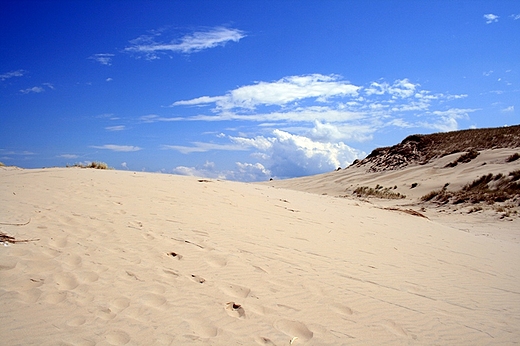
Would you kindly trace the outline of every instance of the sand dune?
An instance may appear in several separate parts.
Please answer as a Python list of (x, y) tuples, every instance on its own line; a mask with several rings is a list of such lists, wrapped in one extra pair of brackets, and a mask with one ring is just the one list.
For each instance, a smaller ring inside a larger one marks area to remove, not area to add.
[[(292, 190), (260, 184), (248, 184), (168, 175), (72, 168), (26, 170), (0, 167), (0, 232), (26, 242), (6, 243), (0, 249), (0, 329), (3, 345), (175, 345), (198, 344), (223, 345), (403, 345), (465, 345), (514, 344), (520, 337), (520, 246), (515, 221), (502, 221), (505, 236), (482, 236), (434, 220), (385, 209), (373, 202), (322, 195), (336, 190), (323, 180), (319, 194), (293, 190), (305, 184), (305, 180), (286, 182)], [(427, 175), (409, 173), (405, 183), (419, 182), (424, 190), (429, 189)], [(465, 225), (472, 229), (476, 219)], [(341, 180), (341, 172), (332, 172)]]

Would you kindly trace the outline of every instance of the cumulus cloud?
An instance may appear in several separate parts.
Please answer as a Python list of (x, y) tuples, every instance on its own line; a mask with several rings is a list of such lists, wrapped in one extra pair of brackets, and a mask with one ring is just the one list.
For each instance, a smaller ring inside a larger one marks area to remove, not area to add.
[(198, 177), (220, 179), (251, 182), (252, 181), (261, 181), (269, 179), (271, 176), (271, 172), (259, 163), (247, 163), (235, 162), (235, 170), (218, 170), (214, 162), (210, 162), (206, 161), (205, 165), (192, 167), (184, 166), (178, 166), (173, 169), (172, 173), (180, 175), (194, 176)]
[(498, 22), (499, 16), (498, 16), (494, 14), (487, 14), (483, 15), (483, 16), (486, 21), (486, 24), (490, 24), (496, 22)]
[[(355, 85), (336, 75), (312, 74), (286, 77), (270, 82), (257, 82), (231, 90), (221, 95), (208, 95), (172, 102), (171, 107), (197, 107), (194, 114), (185, 117), (163, 118), (158, 115), (150, 115), (140, 118), (144, 122), (169, 121), (242, 121), (241, 130), (246, 129), (248, 121), (260, 123), (249, 133), (240, 133), (236, 135), (217, 134), (219, 144), (198, 142), (189, 146), (171, 145), (162, 148), (176, 150), (186, 154), (216, 150), (250, 150), (251, 162), (242, 162), (235, 169), (257, 169), (257, 177), (261, 176), (262, 167), (274, 177), (283, 178), (321, 173), (349, 165), (352, 161), (366, 155), (346, 143), (370, 140), (379, 131), (388, 127), (429, 129), (439, 131), (457, 130), (461, 119), (469, 119), (469, 114), (478, 110), (452, 107), (447, 104), (465, 98), (466, 94), (435, 93), (406, 78), (391, 81), (379, 80), (364, 85)], [(197, 174), (201, 174), (201, 168), (196, 168)], [(229, 171), (223, 176), (230, 177)]]
[(151, 60), (159, 58), (159, 53), (181, 53), (188, 54), (198, 52), (207, 49), (222, 46), (229, 42), (237, 42), (246, 36), (243, 31), (236, 29), (224, 27), (215, 27), (204, 30), (197, 31), (169, 41), (163, 41), (159, 40), (164, 36), (164, 30), (155, 32), (151, 34), (141, 36), (131, 41), (129, 46), (125, 48), (125, 51), (130, 53), (143, 54), (147, 59)]
[(110, 66), (112, 63), (112, 59), (114, 56), (114, 54), (105, 53), (101, 53), (99, 54), (95, 54), (87, 58), (93, 60), (103, 65), (105, 65)]
[(514, 106), (510, 106), (508, 107), (507, 107), (503, 109), (502, 108), (502, 112), (507, 112), (505, 113), (514, 112)]
[(342, 142), (318, 141), (306, 136), (293, 134), (278, 129), (274, 129), (270, 137), (258, 136), (251, 138), (229, 136), (230, 140), (245, 147), (253, 148), (258, 151), (256, 157), (262, 158), (265, 162), (263, 164), (275, 177), (282, 178), (316, 174), (347, 166), (355, 159), (365, 155), (366, 154), (349, 146)]
[(1, 74), (0, 75), (0, 80), (3, 81), (10, 78), (16, 77), (20, 77), (28, 72), (21, 69), (20, 70), (12, 71)]
[(130, 152), (142, 150), (143, 149), (137, 146), (120, 145), (106, 144), (107, 145), (95, 146), (91, 146), (92, 148), (109, 150), (119, 152)]

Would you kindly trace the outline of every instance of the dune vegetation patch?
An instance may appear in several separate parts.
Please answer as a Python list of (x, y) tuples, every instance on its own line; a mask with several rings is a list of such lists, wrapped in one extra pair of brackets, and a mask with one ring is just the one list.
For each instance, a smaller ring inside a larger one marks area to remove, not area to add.
[(357, 197), (375, 197), (385, 199), (402, 199), (407, 197), (399, 192), (392, 191), (398, 187), (396, 185), (392, 188), (386, 187), (386, 188), (378, 184), (375, 188), (373, 188), (366, 186), (357, 187), (353, 192)]
[(447, 164), (444, 168), (450, 168), (455, 167), (460, 163), (468, 163), (472, 161), (474, 159), (480, 154), (477, 150), (473, 149), (471, 149), (471, 150), (464, 154), (459, 157), (458, 159)]
[(520, 159), (520, 155), (517, 151), (517, 153), (515, 153), (509, 156), (506, 160), (506, 162), (513, 162), (519, 159)]
[[(421, 202), (435, 202), (441, 204), (461, 204), (465, 203), (474, 204), (478, 204), (482, 203), (490, 205), (497, 203), (503, 203), (494, 209), (499, 212), (503, 212), (520, 206), (520, 170), (515, 170), (506, 175), (501, 173), (495, 175), (491, 174), (484, 175), (465, 185), (459, 191), (448, 191), (446, 184), (442, 189), (432, 191), (421, 197)], [(482, 211), (482, 207), (473, 207), (470, 212)]]
[(114, 169), (110, 167), (105, 163), (103, 162), (96, 162), (94, 161), (88, 164), (77, 163), (71, 166), (67, 165), (67, 167), (75, 167), (84, 168), (103, 169)]

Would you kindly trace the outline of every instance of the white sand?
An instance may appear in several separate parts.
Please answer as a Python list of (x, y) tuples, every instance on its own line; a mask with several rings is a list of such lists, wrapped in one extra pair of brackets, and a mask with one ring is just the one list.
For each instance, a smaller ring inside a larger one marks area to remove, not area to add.
[[(0, 231), (21, 240), (34, 240), (0, 247), (0, 331), (3, 345), (169, 345), (205, 344), (214, 345), (287, 345), (292, 344), (325, 345), (470, 345), (511, 344), (520, 341), (520, 247), (517, 229), (508, 229), (507, 237), (482, 236), (427, 219), (381, 208), (372, 203), (254, 184), (247, 184), (167, 175), (71, 168), (34, 170), (0, 168)], [(515, 222), (501, 221), (506, 229)]]

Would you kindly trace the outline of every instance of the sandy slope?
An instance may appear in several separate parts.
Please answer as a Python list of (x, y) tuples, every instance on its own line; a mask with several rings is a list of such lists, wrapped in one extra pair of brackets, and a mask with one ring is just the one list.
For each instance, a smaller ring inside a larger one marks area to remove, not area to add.
[(511, 344), (520, 341), (520, 243), (506, 239), (478, 236), (424, 218), (382, 209), (370, 203), (266, 186), (156, 174), (69, 168), (63, 169), (25, 170), (2, 168), (0, 174), (0, 231), (21, 240), (32, 240), (0, 247), (0, 331), (3, 345), (95, 345), (202, 344), (225, 345), (295, 345), (400, 345), (404, 344), (441, 345)]
[(447, 188), (451, 192), (459, 190), (465, 185), (484, 175), (501, 173), (507, 176), (512, 171), (520, 169), (520, 161), (506, 162), (507, 158), (520, 150), (516, 149), (497, 149), (480, 151), (480, 155), (469, 163), (460, 164), (452, 168), (444, 168), (447, 164), (454, 161), (464, 153), (458, 153), (449, 155), (424, 165), (413, 165), (400, 170), (371, 173), (367, 173), (367, 167), (350, 167), (346, 169), (319, 175), (264, 183), (265, 185), (333, 196), (347, 196), (354, 199), (353, 190), (360, 186), (366, 186), (374, 188), (378, 185), (391, 188), (393, 192), (398, 192), (406, 197), (405, 199), (389, 200), (370, 198), (364, 200), (381, 207), (397, 207), (403, 209), (410, 209), (420, 212), (434, 221), (479, 235), (483, 235), (520, 243), (520, 207), (510, 209), (518, 214), (514, 217), (501, 218), (504, 214), (497, 211), (498, 205), (494, 206), (482, 205), (483, 211), (469, 214), (474, 205), (454, 205), (438, 206), (431, 204), (419, 203), (421, 197), (432, 191), (441, 189), (444, 185), (449, 184)]

